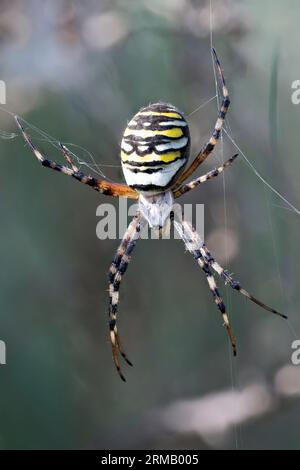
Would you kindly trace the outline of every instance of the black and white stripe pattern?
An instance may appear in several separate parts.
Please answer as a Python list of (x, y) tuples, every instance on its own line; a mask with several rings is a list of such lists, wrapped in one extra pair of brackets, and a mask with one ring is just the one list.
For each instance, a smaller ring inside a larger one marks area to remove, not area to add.
[(209, 264), (201, 251), (203, 243), (200, 237), (189, 222), (183, 220), (181, 223), (175, 220), (174, 219), (174, 224), (178, 233), (184, 242), (187, 249), (192, 255), (203, 271), (205, 275), (211, 292), (215, 302), (222, 315), (225, 327), (229, 337), (234, 355), (236, 355), (236, 341), (233, 335), (225, 305), (222, 298), (219, 293), (216, 283)]
[(219, 264), (213, 257), (205, 244), (202, 241), (202, 245), (200, 249), (202, 255), (206, 261), (223, 280), (227, 284), (233, 289), (237, 291), (250, 300), (255, 303), (262, 308), (269, 312), (279, 316), (287, 320), (287, 316), (268, 306), (256, 298), (251, 294), (243, 288), (241, 286), (239, 281), (235, 279), (222, 267)]
[(132, 364), (124, 352), (122, 347), (117, 329), (117, 314), (119, 299), (119, 291), (122, 278), (125, 273), (131, 258), (131, 254), (140, 235), (141, 231), (145, 224), (145, 221), (138, 212), (132, 220), (126, 231), (109, 270), (109, 323), (110, 335), (112, 347), (114, 364), (122, 380), (126, 381), (119, 364), (118, 355), (118, 351), (127, 363), (128, 365), (132, 366)]
[(187, 192), (208, 181), (216, 177), (222, 173), (225, 169), (231, 165), (236, 158), (237, 158), (238, 154), (235, 154), (235, 155), (226, 161), (225, 161), (223, 165), (210, 171), (196, 179), (195, 180), (183, 185), (179, 189), (175, 190), (174, 191), (174, 198), (177, 198), (181, 196)]
[(222, 91), (223, 97), (217, 120), (212, 134), (209, 140), (200, 151), (193, 161), (183, 173), (179, 177), (176, 183), (176, 188), (180, 185), (197, 169), (199, 165), (203, 163), (206, 158), (211, 154), (218, 142), (220, 137), (221, 133), (230, 104), (229, 92), (227, 88), (223, 71), (220, 62), (216, 53), (215, 49), (213, 47), (212, 51), (215, 61), (219, 76), (221, 80), (222, 86)]
[(186, 164), (189, 156), (190, 138), (188, 125), (182, 113), (172, 105), (164, 103), (157, 103), (141, 109), (131, 120), (124, 133), (121, 145), (121, 159), (124, 176), (128, 185), (136, 190), (155, 193), (167, 189), (181, 172)]

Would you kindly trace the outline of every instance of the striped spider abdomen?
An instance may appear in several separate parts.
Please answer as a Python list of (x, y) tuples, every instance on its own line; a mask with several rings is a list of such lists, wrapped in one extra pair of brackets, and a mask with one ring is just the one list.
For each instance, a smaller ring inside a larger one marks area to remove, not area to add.
[(177, 108), (169, 104), (160, 102), (141, 109), (130, 121), (124, 133), (121, 145), (121, 159), (124, 176), (127, 184), (138, 191), (153, 194), (162, 192), (169, 188), (176, 180), (184, 168), (188, 160), (190, 144), (190, 137), (188, 124), (183, 115)]

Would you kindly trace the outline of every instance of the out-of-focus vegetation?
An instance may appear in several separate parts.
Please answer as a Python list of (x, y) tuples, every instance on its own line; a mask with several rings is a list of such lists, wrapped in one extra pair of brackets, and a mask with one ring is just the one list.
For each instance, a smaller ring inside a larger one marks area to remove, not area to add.
[[(119, 329), (135, 369), (126, 370), (127, 384), (121, 383), (113, 367), (107, 328), (107, 271), (118, 241), (96, 239), (96, 206), (107, 199), (63, 176), (41, 168), (20, 137), (0, 141), (1, 180), (0, 306), (0, 338), (7, 343), (7, 365), (0, 367), (0, 445), (2, 449), (23, 448), (300, 448), (297, 413), (300, 407), (299, 368), (290, 366), (291, 343), (299, 334), (300, 217), (267, 189), (241, 158), (221, 177), (185, 196), (181, 203), (205, 203), (205, 239), (218, 260), (236, 273), (242, 284), (259, 298), (290, 315), (290, 324), (273, 317), (221, 285), (238, 341), (239, 353), (237, 360), (232, 360), (222, 321), (210, 295), (204, 277), (178, 240), (140, 240), (122, 286)], [(105, 1), (100, 2), (12, 0), (0, 3), (0, 79), (7, 83), (7, 104), (1, 108), (17, 113), (58, 140), (73, 143), (91, 152), (107, 177), (122, 180), (118, 156), (120, 139), (127, 121), (140, 107), (160, 99), (175, 104), (188, 115), (216, 94), (210, 51), (210, 2), (193, 0)], [(213, 40), (222, 61), (232, 99), (228, 122), (231, 134), (260, 173), (296, 206), (300, 207), (299, 176), (299, 107), (291, 103), (291, 82), (300, 78), (298, 17), (300, 12), (298, 2), (213, 0)], [(212, 101), (189, 118), (194, 154), (207, 139), (216, 119), (216, 101)], [(11, 115), (0, 110), (0, 130), (17, 132)], [(222, 147), (205, 163), (203, 172), (214, 167), (222, 157)], [(237, 150), (224, 135), (223, 156), (230, 157)], [(38, 135), (36, 143), (55, 158), (59, 155)], [(89, 159), (82, 150), (79, 158)]]

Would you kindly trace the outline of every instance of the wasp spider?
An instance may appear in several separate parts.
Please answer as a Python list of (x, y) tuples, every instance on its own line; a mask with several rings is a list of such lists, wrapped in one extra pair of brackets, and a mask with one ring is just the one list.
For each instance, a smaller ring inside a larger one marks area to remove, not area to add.
[[(117, 315), (120, 285), (143, 226), (147, 223), (152, 227), (161, 229), (172, 216), (173, 201), (187, 192), (216, 177), (232, 164), (237, 155), (233, 156), (222, 165), (188, 183), (185, 182), (213, 151), (219, 139), (230, 101), (222, 69), (214, 48), (213, 53), (221, 82), (223, 98), (214, 129), (209, 140), (200, 151), (191, 164), (186, 167), (189, 158), (190, 140), (189, 128), (183, 114), (173, 105), (160, 102), (141, 109), (131, 120), (125, 130), (121, 145), (121, 162), (126, 184), (113, 183), (84, 174), (74, 165), (68, 148), (61, 144), (61, 149), (69, 165), (65, 166), (48, 159), (41, 151), (37, 149), (23, 127), (20, 118), (15, 118), (26, 142), (42, 165), (72, 177), (105, 195), (125, 197), (139, 201), (139, 209), (130, 223), (109, 269), (109, 325), (114, 364), (121, 378), (125, 381), (119, 365), (118, 352), (128, 364), (132, 365), (122, 348), (117, 328)], [(221, 314), (230, 339), (234, 355), (236, 355), (236, 342), (231, 329), (224, 303), (217, 287), (213, 273), (214, 270), (229, 286), (267, 311), (285, 318), (286, 316), (269, 307), (251, 295), (216, 261), (203, 241), (188, 221), (184, 221), (173, 221), (187, 249), (192, 255), (204, 273), (215, 302)]]

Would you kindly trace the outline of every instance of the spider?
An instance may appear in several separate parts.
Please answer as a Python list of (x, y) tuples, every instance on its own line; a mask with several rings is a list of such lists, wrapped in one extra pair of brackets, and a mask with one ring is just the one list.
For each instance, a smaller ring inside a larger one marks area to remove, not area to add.
[(25, 140), (42, 166), (52, 169), (74, 178), (104, 195), (129, 198), (139, 201), (139, 208), (129, 225), (109, 269), (109, 328), (114, 364), (122, 380), (126, 381), (119, 364), (119, 353), (130, 366), (133, 366), (122, 348), (117, 328), (117, 316), (120, 285), (131, 258), (132, 253), (143, 227), (148, 223), (152, 228), (160, 230), (165, 226), (167, 219), (173, 221), (187, 249), (192, 255), (204, 273), (215, 302), (220, 312), (231, 343), (233, 354), (236, 355), (236, 341), (233, 335), (224, 303), (216, 284), (213, 271), (217, 273), (226, 284), (267, 311), (285, 318), (287, 316), (266, 305), (246, 291), (214, 258), (208, 248), (190, 223), (185, 220), (175, 221), (172, 208), (174, 200), (204, 183), (216, 177), (232, 164), (238, 155), (232, 157), (216, 168), (188, 183), (186, 181), (212, 152), (218, 142), (230, 103), (229, 95), (224, 76), (216, 51), (212, 49), (213, 55), (222, 87), (222, 101), (215, 126), (209, 141), (202, 148), (190, 165), (186, 166), (189, 158), (190, 142), (189, 126), (182, 112), (172, 105), (162, 102), (155, 103), (141, 109), (130, 121), (125, 130), (121, 144), (121, 163), (124, 176), (127, 184), (114, 183), (83, 174), (73, 163), (71, 154), (65, 145), (59, 144), (69, 167), (48, 159), (33, 143), (22, 124), (19, 117), (15, 116), (16, 122)]

